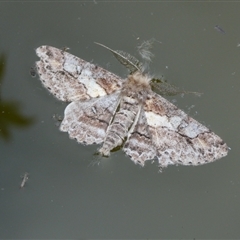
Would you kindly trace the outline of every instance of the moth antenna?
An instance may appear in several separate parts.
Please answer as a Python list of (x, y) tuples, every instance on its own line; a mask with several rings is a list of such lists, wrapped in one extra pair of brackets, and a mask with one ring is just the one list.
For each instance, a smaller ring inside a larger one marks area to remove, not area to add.
[(137, 71), (143, 72), (143, 64), (137, 59), (133, 56), (123, 51), (119, 50), (114, 50), (100, 43), (94, 42), (94, 43), (103, 47), (107, 49), (111, 52), (112, 52), (116, 59), (123, 65), (127, 68), (129, 69), (130, 73), (133, 73)]
[(191, 91), (187, 91), (180, 89), (177, 87), (161, 79), (159, 79), (153, 78), (150, 83), (151, 86), (153, 90), (154, 90), (158, 93), (165, 96), (173, 96), (179, 94), (193, 94), (199, 97), (204, 93), (193, 92)]

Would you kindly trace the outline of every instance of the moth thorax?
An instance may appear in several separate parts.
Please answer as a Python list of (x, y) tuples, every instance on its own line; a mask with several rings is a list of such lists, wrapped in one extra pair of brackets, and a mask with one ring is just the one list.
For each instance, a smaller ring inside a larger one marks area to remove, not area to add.
[(144, 89), (146, 89), (144, 90), (151, 89), (149, 82), (150, 84), (151, 79), (148, 75), (144, 75), (144, 74), (138, 71), (128, 76), (128, 80), (127, 83), (128, 87), (133, 88), (137, 91)]
[(149, 76), (145, 75), (140, 72), (136, 72), (130, 75), (129, 75), (127, 80), (123, 85), (121, 95), (129, 98), (133, 98), (135, 101), (136, 99), (139, 104), (142, 104), (145, 100), (148, 94), (151, 90), (150, 83), (149, 85), (151, 78), (150, 80)]

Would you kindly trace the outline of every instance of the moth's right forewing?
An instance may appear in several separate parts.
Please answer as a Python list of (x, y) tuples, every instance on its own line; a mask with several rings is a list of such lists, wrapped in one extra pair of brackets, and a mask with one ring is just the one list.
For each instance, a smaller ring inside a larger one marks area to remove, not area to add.
[(152, 92), (145, 103), (144, 108), (150, 133), (151, 133), (152, 143), (156, 148), (158, 161), (161, 167), (165, 167), (172, 164), (191, 165), (200, 165), (212, 162), (227, 155), (228, 151), (228, 148), (221, 138), (214, 133), (209, 129), (186, 114), (164, 98)]

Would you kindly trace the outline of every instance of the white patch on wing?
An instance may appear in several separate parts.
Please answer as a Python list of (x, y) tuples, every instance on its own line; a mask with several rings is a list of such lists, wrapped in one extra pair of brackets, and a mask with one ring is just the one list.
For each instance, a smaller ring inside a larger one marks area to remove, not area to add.
[(171, 130), (174, 130), (174, 128), (170, 121), (169, 120), (167, 116), (161, 116), (156, 114), (152, 112), (145, 112), (145, 113), (147, 120), (148, 125), (154, 127), (166, 127)]
[(209, 131), (210, 130), (205, 127), (206, 126), (201, 125), (196, 121), (192, 119), (194, 121), (189, 122), (189, 124), (184, 128), (180, 130), (180, 133), (185, 135), (189, 137), (189, 138), (193, 138), (197, 137), (200, 133)]
[[(84, 78), (81, 74), (81, 78), (80, 76), (79, 81), (80, 82), (84, 84), (86, 89), (87, 89), (87, 94), (91, 97), (93, 98), (98, 97), (105, 96), (106, 94), (105, 90), (100, 86), (96, 83), (95, 79), (90, 76), (86, 75), (85, 76)], [(88, 71), (84, 71), (84, 72), (89, 73)]]
[(65, 62), (63, 68), (64, 70), (71, 74), (75, 74), (76, 72), (80, 72), (82, 68), (71, 62)]

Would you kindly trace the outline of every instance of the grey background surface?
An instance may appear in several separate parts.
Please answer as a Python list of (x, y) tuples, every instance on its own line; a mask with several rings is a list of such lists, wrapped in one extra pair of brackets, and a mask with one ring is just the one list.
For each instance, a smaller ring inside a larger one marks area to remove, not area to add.
[[(0, 53), (6, 53), (6, 70), (1, 87), (1, 98), (5, 101), (14, 101), (20, 104), (20, 111), (23, 116), (34, 117), (35, 122), (24, 128), (11, 127), (11, 139), (7, 142), (0, 138), (0, 238), (158, 238), (240, 238), (240, 173), (239, 121), (240, 89), (240, 47), (236, 47), (240, 42), (240, 3), (220, 2), (105, 2), (98, 1), (80, 2), (9, 2), (0, 2)], [(60, 132), (52, 116), (56, 114), (62, 115), (66, 104), (57, 100), (43, 88), (38, 78), (32, 78), (28, 72), (37, 59), (34, 51), (38, 46), (46, 44), (61, 48), (67, 46), (72, 54), (93, 62), (123, 77), (127, 76), (127, 71), (114, 58), (109, 52), (93, 43), (95, 41), (102, 43), (114, 49), (120, 49), (136, 56), (136, 46), (143, 41), (154, 37), (157, 41), (153, 50), (155, 57), (151, 66), (151, 71), (158, 76), (163, 74), (169, 82), (185, 89), (205, 93), (200, 97), (190, 95), (169, 97), (168, 99), (196, 119), (210, 128), (225, 140), (232, 149), (226, 157), (214, 163), (196, 167), (170, 166), (160, 174), (155, 164), (148, 164), (143, 168), (134, 165), (122, 151), (115, 152), (108, 158), (102, 159), (97, 165), (98, 158), (93, 155), (99, 146), (83, 146), (68, 138), (68, 134)], [(22, 174), (27, 171), (31, 176), (24, 189), (19, 189)], [(215, 29), (214, 25), (218, 25), (224, 30), (225, 34)]]

